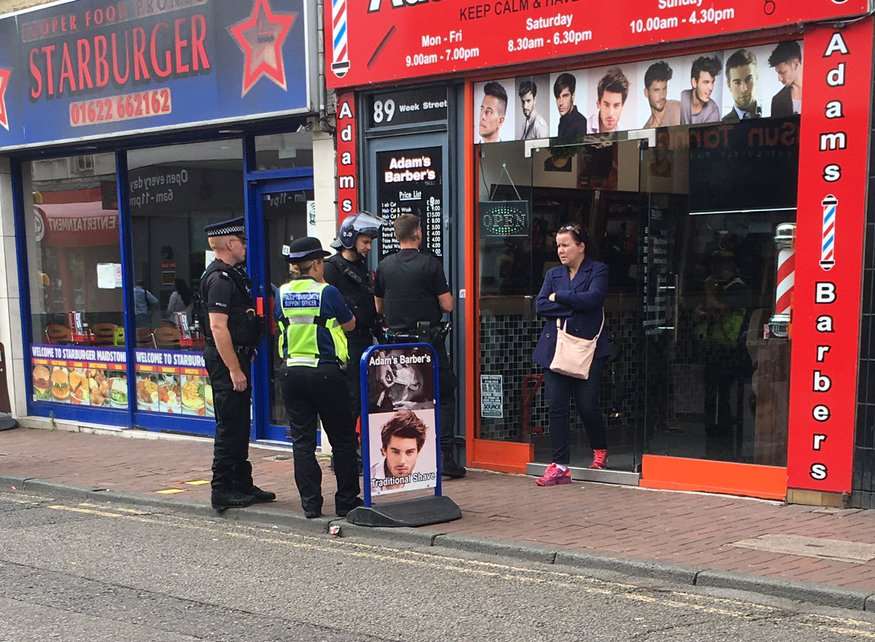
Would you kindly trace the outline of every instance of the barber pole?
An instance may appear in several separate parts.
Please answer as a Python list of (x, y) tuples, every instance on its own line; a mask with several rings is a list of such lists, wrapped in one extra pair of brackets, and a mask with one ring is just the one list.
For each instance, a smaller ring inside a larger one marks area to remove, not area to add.
[(795, 233), (796, 225), (791, 222), (778, 225), (774, 239), (776, 244), (777, 256), (775, 300), (775, 308), (769, 324), (771, 332), (774, 336), (783, 338), (788, 336), (791, 317), (795, 277)]
[(823, 209), (821, 249), (821, 257), (819, 263), (820, 267), (825, 271), (831, 270), (835, 264), (835, 233), (838, 199), (832, 195), (827, 195), (821, 203)]
[(333, 54), (332, 59), (331, 69), (335, 76), (342, 79), (347, 73), (350, 66), (348, 44), (347, 19), (347, 6), (348, 0), (332, 0), (332, 50)]

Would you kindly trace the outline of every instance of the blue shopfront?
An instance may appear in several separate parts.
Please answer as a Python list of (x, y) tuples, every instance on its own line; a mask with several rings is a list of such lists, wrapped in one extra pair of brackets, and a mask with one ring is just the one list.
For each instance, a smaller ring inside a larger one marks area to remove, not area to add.
[(282, 245), (311, 231), (315, 215), (312, 128), (319, 123), (314, 0), (193, 0), (165, 2), (75, 0), (0, 18), (0, 155), (10, 159), (20, 297), (21, 334), (28, 415), (78, 422), (207, 435), (214, 430), (212, 395), (202, 356), (203, 337), (196, 312), (200, 276), (211, 257), (203, 232), (205, 224), (245, 215), (248, 245), (247, 263), (267, 331), (252, 370), (254, 391), (252, 437), (261, 440), (285, 440), (284, 412), (275, 386), (271, 289), (287, 278)]

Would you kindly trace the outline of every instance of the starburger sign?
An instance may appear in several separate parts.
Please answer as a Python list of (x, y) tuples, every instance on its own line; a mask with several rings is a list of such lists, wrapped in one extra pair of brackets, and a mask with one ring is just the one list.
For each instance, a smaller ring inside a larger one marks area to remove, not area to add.
[(596, 52), (774, 28), (786, 25), (863, 15), (870, 7), (870, 0), (615, 0), (607, 4), (581, 0), (325, 0), (327, 82), (332, 88), (348, 87), (577, 56)]
[(76, 0), (0, 19), (0, 149), (88, 139), (167, 128), (314, 111), (310, 88), (315, 76), (315, 25), (308, 0)]

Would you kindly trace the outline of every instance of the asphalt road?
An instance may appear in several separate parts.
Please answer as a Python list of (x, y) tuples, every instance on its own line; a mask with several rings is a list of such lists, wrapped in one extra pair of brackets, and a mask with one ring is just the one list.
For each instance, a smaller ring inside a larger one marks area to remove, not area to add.
[(152, 642), (200, 640), (312, 640), (336, 642), (358, 640), (535, 640), (738, 641), (875, 639), (875, 617), (866, 613), (819, 608), (799, 603), (600, 574), (430, 548), (393, 547), (370, 540), (316, 536), (117, 504), (93, 504), (22, 493), (0, 493), (0, 640), (18, 642), (55, 640), (72, 641)]

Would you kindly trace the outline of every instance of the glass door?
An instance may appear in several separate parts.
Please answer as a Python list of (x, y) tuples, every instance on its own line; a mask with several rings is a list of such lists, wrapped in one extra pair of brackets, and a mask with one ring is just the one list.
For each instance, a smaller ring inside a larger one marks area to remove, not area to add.
[(312, 178), (299, 178), (258, 185), (254, 192), (257, 218), (261, 226), (259, 238), (252, 241), (261, 251), (251, 251), (258, 264), (252, 266), (255, 287), (262, 295), (266, 332), (256, 363), (255, 376), (254, 410), (256, 414), (256, 439), (264, 440), (287, 441), (288, 423), (278, 377), (282, 364), (277, 351), (277, 325), (275, 315), (275, 301), (278, 288), (289, 280), (288, 263), (282, 247), (289, 244), (290, 240), (308, 235), (308, 208), (314, 199)]

